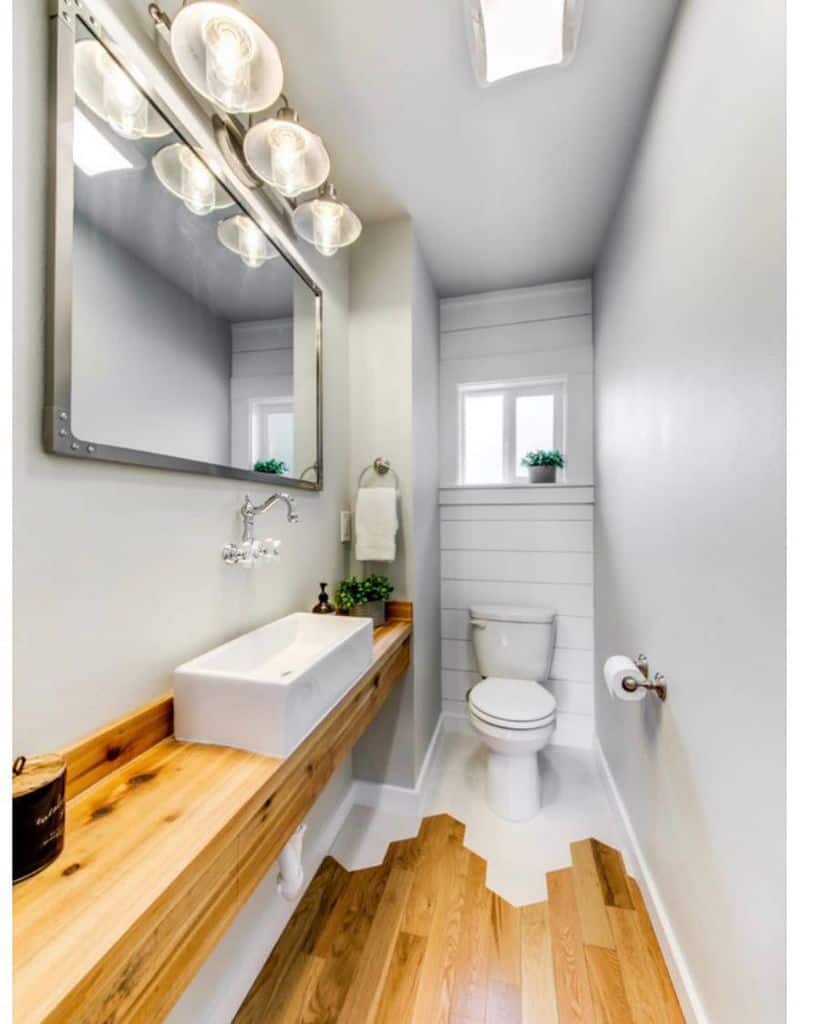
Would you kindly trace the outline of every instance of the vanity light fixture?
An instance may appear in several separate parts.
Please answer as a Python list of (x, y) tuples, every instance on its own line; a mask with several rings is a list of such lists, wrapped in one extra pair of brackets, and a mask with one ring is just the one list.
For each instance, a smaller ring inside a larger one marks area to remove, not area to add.
[(283, 95), (284, 106), (271, 118), (267, 118), (251, 127), (244, 139), (244, 154), (248, 165), (257, 176), (274, 187), (283, 195), (290, 198), (317, 188), (325, 182), (330, 171), (330, 159), (321, 138), (300, 124), (297, 114)]
[(170, 43), (173, 56), (179, 70), (193, 88), (227, 112), (245, 113), (263, 110), (271, 106), (281, 93), (283, 82), (283, 69), (277, 46), (258, 24), (239, 9), (238, 0), (184, 0), (183, 6), (170, 24)]
[(209, 169), (189, 146), (179, 143), (175, 143), (161, 149), (154, 155), (152, 162), (156, 175), (165, 188), (183, 201), (189, 211), (200, 216), (208, 215), (212, 210), (226, 208), (234, 202), (229, 195), (218, 183)]
[(293, 225), (300, 237), (313, 244), (322, 255), (332, 256), (342, 247), (349, 245), (356, 241), (361, 234), (362, 226), (360, 220), (348, 205), (339, 200), (334, 184), (325, 184), (320, 189), (317, 197), (302, 203), (297, 207), (293, 215)]
[(219, 240), (224, 247), (240, 256), (243, 263), (250, 269), (259, 268), (266, 262), (276, 258), (279, 254), (275, 247), (251, 219), (246, 214), (238, 214), (218, 222), (217, 232)]
[(98, 41), (88, 38), (77, 43), (74, 50), (75, 89), (78, 96), (93, 113), (106, 120), (117, 133), (126, 139), (158, 138), (166, 136), (173, 130), (152, 106), (132, 78)]

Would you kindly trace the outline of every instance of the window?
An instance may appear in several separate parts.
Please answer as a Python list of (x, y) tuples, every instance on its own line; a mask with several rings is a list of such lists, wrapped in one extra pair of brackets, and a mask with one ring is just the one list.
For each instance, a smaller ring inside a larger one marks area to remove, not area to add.
[(527, 452), (536, 449), (563, 449), (564, 382), (555, 380), (528, 380), (459, 386), (460, 416), (460, 478), (462, 484), (513, 484), (527, 479), (527, 471), (520, 461)]

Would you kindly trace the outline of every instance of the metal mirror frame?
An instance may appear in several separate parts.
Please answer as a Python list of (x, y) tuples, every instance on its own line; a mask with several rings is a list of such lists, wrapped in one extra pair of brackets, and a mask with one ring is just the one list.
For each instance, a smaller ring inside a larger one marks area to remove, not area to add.
[[(260, 190), (250, 190), (223, 157), (213, 131), (191, 115), (192, 97), (182, 97), (175, 86), (156, 82), (156, 72), (124, 26), (102, 22), (92, 0), (50, 0), (50, 196), (52, 217), (49, 224), (49, 269), (50, 299), (48, 310), (43, 436), (45, 451), (62, 456), (172, 470), (320, 491), (323, 484), (323, 406), (322, 383), (323, 292), (283, 227), (272, 201)], [(288, 477), (111, 445), (76, 437), (71, 430), (71, 387), (74, 193), (73, 130), (74, 114), (74, 51), (78, 20), (97, 36), (104, 33), (104, 45), (116, 47), (115, 60), (127, 54), (128, 66), (138, 72), (144, 93), (184, 141), (203, 154), (210, 170), (280, 252), (283, 259), (312, 291), (315, 297), (316, 406), (316, 463), (308, 468), (315, 473), (315, 481)]]

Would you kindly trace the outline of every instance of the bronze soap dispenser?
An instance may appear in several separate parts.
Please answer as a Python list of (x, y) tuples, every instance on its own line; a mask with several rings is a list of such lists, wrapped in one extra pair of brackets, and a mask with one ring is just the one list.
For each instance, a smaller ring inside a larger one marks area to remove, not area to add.
[(320, 582), (321, 591), (319, 595), (317, 604), (313, 607), (312, 612), (316, 614), (334, 614), (335, 608), (330, 602), (329, 596), (326, 592), (327, 582)]

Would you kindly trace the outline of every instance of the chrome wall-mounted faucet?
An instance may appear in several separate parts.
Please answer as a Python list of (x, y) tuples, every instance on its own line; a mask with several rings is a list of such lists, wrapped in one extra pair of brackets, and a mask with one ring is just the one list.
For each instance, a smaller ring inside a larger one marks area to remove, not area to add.
[(256, 516), (266, 511), (278, 502), (283, 501), (287, 506), (287, 522), (294, 525), (299, 522), (294, 500), (284, 492), (276, 492), (256, 507), (247, 494), (240, 510), (243, 522), (242, 538), (239, 545), (229, 542), (222, 548), (222, 558), (225, 563), (231, 565), (240, 565), (244, 568), (252, 568), (260, 558), (269, 562), (279, 557), (281, 542), (270, 538), (260, 541), (256, 540), (254, 526)]

